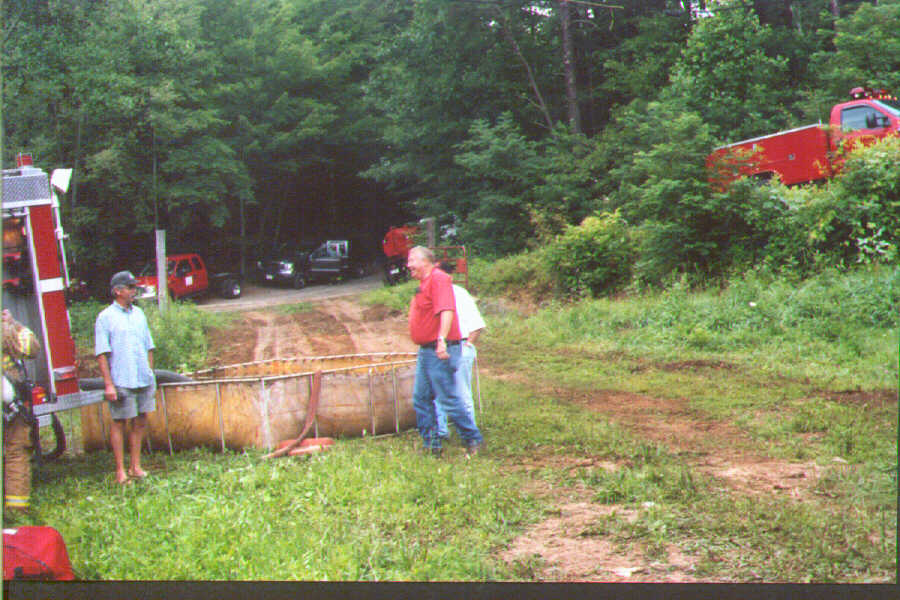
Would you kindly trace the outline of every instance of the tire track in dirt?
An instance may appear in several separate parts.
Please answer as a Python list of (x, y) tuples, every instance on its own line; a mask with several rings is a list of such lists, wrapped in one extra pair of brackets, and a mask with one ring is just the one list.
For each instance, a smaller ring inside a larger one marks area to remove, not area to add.
[(302, 356), (320, 356), (394, 351), (413, 351), (417, 349), (408, 336), (406, 320), (402, 313), (382, 307), (363, 307), (348, 300), (330, 300), (314, 304), (311, 310), (288, 312), (281, 310), (256, 310), (244, 312), (223, 330), (213, 331), (210, 336), (211, 366)]
[(722, 482), (722, 491), (730, 490), (744, 494), (776, 495), (799, 500), (809, 499), (808, 495), (821, 475), (822, 467), (812, 461), (792, 462), (767, 456), (760, 448), (760, 442), (753, 439), (744, 431), (726, 422), (708, 419), (689, 407), (687, 398), (661, 398), (612, 390), (581, 391), (563, 387), (545, 385), (535, 386), (535, 382), (523, 375), (498, 372), (482, 368), (482, 374), (506, 381), (512, 381), (526, 385), (540, 393), (581, 406), (607, 417), (611, 423), (618, 424), (647, 441), (663, 444), (671, 453), (680, 455), (687, 465)]
[(340, 321), (357, 353), (399, 351), (414, 352), (416, 347), (409, 338), (407, 322), (403, 314), (383, 307), (370, 307), (366, 308), (347, 300), (336, 300), (329, 303), (328, 309), (331, 315)]
[[(493, 368), (481, 368), (484, 376), (525, 386), (537, 393), (582, 406), (605, 417), (645, 440), (662, 444), (671, 452), (680, 456), (687, 466), (721, 483), (716, 491), (726, 494), (775, 497), (786, 502), (827, 501), (811, 494), (825, 469), (812, 461), (792, 462), (767, 456), (747, 433), (728, 423), (709, 419), (690, 408), (686, 399), (659, 398), (614, 390), (583, 391), (539, 383), (520, 372), (507, 372)], [(500, 557), (508, 563), (518, 561), (526, 563), (536, 557), (541, 559), (543, 567), (533, 576), (539, 580), (557, 581), (658, 582), (726, 582), (732, 579), (697, 578), (694, 573), (699, 558), (687, 554), (671, 543), (653, 561), (646, 558), (640, 543), (617, 547), (604, 532), (602, 522), (605, 517), (632, 522), (639, 516), (636, 510), (620, 506), (595, 503), (592, 499), (596, 492), (578, 484), (560, 495), (560, 488), (546, 489), (546, 484), (535, 479), (533, 493), (554, 497), (557, 505), (553, 515), (531, 527), (513, 541)], [(574, 477), (585, 469), (615, 470), (622, 466), (596, 457), (554, 456), (513, 467), (530, 471), (549, 467), (567, 471)]]
[(252, 354), (252, 361), (303, 356), (319, 356), (352, 353), (356, 352), (356, 348), (347, 332), (347, 328), (333, 315), (317, 310), (287, 313), (256, 311), (247, 314), (256, 326), (257, 338)]

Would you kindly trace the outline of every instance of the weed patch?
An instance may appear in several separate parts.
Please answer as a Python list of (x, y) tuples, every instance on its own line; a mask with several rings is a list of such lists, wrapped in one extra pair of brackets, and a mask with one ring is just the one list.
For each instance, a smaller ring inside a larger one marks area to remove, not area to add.
[(537, 507), (529, 496), (519, 493), (516, 477), (497, 479), (490, 461), (441, 462), (416, 454), (409, 439), (343, 440), (331, 452), (306, 460), (287, 459), (263, 461), (256, 452), (216, 454), (200, 449), (171, 457), (154, 455), (147, 463), (152, 477), (124, 490), (112, 486), (110, 457), (95, 453), (42, 469), (36, 511), (65, 536), (78, 577), (92, 579), (197, 579), (304, 580), (503, 579), (513, 576), (507, 566), (489, 559), (493, 548), (503, 546), (523, 523), (534, 518)]

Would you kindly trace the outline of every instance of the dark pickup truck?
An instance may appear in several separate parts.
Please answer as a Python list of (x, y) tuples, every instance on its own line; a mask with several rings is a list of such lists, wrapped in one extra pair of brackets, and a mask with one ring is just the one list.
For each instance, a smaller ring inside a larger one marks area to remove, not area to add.
[(288, 284), (297, 289), (303, 288), (309, 282), (319, 280), (334, 280), (346, 277), (363, 277), (368, 271), (371, 256), (366, 253), (363, 241), (345, 240), (329, 240), (312, 249), (299, 248), (284, 250), (272, 259), (260, 261), (257, 265), (260, 281), (264, 283), (273, 283)]

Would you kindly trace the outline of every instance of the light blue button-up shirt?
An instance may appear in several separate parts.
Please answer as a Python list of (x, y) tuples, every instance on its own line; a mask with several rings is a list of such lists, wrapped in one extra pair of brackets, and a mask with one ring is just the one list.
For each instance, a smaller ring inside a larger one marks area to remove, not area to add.
[(148, 361), (148, 352), (155, 348), (144, 313), (139, 307), (132, 305), (128, 309), (114, 302), (98, 315), (95, 325), (95, 355), (109, 354), (110, 375), (115, 386), (129, 388), (138, 388), (151, 385), (154, 381), (154, 375)]

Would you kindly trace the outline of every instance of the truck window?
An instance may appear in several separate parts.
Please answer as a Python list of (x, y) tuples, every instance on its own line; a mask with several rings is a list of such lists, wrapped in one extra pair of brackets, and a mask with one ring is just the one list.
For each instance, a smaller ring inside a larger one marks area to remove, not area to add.
[(182, 259), (178, 263), (176, 269), (176, 276), (184, 276), (188, 275), (191, 271), (191, 267), (187, 260)]
[(194, 270), (199, 271), (203, 270), (202, 269), (199, 258), (195, 257), (192, 257), (191, 262), (193, 266)]
[(867, 106), (855, 106), (847, 108), (841, 110), (841, 127), (843, 131), (854, 131), (862, 129), (870, 129), (881, 128), (889, 126), (890, 122), (887, 116), (871, 107)]

